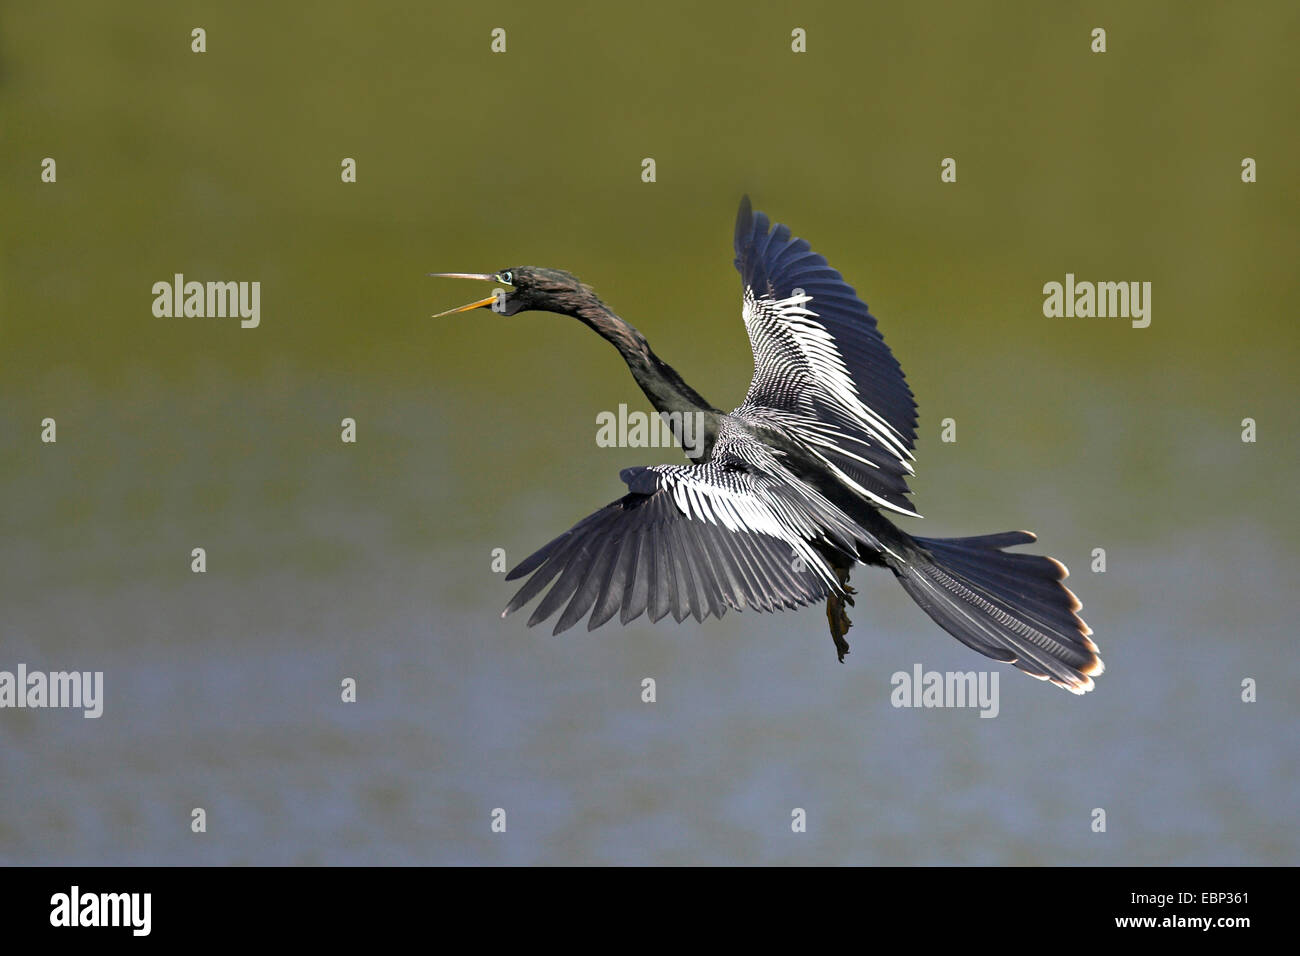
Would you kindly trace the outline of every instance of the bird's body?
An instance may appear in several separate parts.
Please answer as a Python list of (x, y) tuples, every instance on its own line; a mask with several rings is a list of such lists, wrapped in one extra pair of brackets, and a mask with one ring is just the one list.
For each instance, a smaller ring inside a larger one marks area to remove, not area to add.
[(902, 372), (864, 303), (822, 256), (751, 208), (743, 201), (735, 233), (736, 265), (743, 281), (743, 313), (756, 367), (746, 400), (729, 414), (715, 408), (651, 350), (643, 335), (604, 305), (591, 289), (566, 272), (529, 267), (461, 277), (502, 281), (514, 289), (454, 311), (486, 306), (506, 315), (538, 309), (577, 317), (616, 347), (648, 399), (669, 423), (696, 415), (703, 441), (692, 464), (628, 468), (620, 474), (629, 492), (516, 565), (507, 579), (529, 578), (503, 612), (509, 614), (545, 593), (529, 620), (530, 626), (559, 613), (556, 634), (586, 617), (591, 630), (617, 615), (624, 624), (645, 613), (652, 619), (721, 616), (729, 609), (787, 610), (826, 600), (829, 627), (840, 661), (848, 651), (846, 606), (854, 603), (848, 575), (857, 563), (889, 568), (919, 605), (944, 629), (979, 652), (1078, 693), (1091, 689), (1103, 666), (1074, 596), (1064, 587), (1065, 567), (1051, 558), (1006, 552), (1005, 548), (1035, 540), (1027, 531), (957, 539), (918, 539), (897, 528), (885, 513), (915, 516), (907, 483), (916, 439), (916, 406)]

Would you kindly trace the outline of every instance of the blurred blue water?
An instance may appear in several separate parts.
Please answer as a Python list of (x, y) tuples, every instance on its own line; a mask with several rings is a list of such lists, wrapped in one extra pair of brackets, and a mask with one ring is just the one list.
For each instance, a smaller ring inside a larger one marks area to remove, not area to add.
[[(34, 455), (9, 470), (6, 495), (31, 503), (33, 516), (2, 548), (6, 610), (0, 667), (104, 670), (107, 700), (101, 720), (61, 711), (0, 712), (0, 863), (462, 863), (1295, 864), (1298, 860), (1296, 663), (1282, 599), (1299, 569), (1295, 552), (1272, 524), (1250, 515), (1211, 515), (1186, 528), (1154, 518), (1113, 541), (1106, 574), (1088, 572), (1093, 497), (1028, 492), (1009, 506), (1051, 536), (1045, 548), (1066, 558), (1108, 665), (1096, 691), (1080, 699), (1002, 668), (1000, 714), (890, 707), (893, 671), (983, 669), (987, 662), (936, 629), (886, 574), (859, 571), (852, 655), (836, 664), (822, 611), (572, 631), (558, 637), (498, 614), (512, 590), (488, 569), (492, 547), (506, 547), (513, 561), (616, 493), (612, 469), (588, 476), (575, 464), (571, 483), (516, 483), (456, 464), (455, 423), (425, 396), (409, 395), (386, 406), (407, 437), (382, 454), (373, 428), (341, 459), (333, 431), (311, 462), (284, 449), (296, 421), (262, 423), (255, 442), (205, 440), (165, 470), (133, 464), (145, 446), (178, 445), (190, 429), (210, 436), (211, 402), (177, 403), (151, 440), (115, 429), (137, 419), (130, 405), (99, 413), (104, 433), (84, 441), (116, 445), (126, 466), (84, 474), (84, 500), (66, 536), (41, 500), (62, 501)], [(972, 528), (935, 523), (933, 531), (995, 530), (1001, 520), (963, 517)], [(189, 573), (189, 547), (207, 544), (209, 572)], [(1260, 702), (1241, 703), (1239, 684), (1247, 676), (1260, 680)], [(181, 489), (204, 487), (204, 476), (220, 475), (197, 507)], [(207, 809), (208, 833), (190, 833), (191, 808)], [(358, 703), (340, 702), (342, 678), (357, 679)], [(791, 833), (791, 810), (808, 811), (808, 833)], [(657, 680), (657, 703), (640, 702), (642, 678)], [(495, 807), (507, 810), (507, 833), (489, 831)], [(1107, 810), (1107, 832), (1089, 830), (1094, 807)], [(155, 505), (130, 504), (141, 480)], [(1083, 454), (1109, 454), (1083, 437)], [(277, 400), (254, 390), (247, 404)], [(83, 453), (104, 462), (104, 446)]]

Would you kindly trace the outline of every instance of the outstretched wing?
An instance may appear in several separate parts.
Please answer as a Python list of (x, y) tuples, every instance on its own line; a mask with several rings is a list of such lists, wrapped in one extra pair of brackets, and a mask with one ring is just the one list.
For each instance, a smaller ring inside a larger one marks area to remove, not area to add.
[(783, 470), (767, 447), (727, 426), (725, 421), (711, 460), (701, 465), (636, 467), (620, 473), (631, 493), (594, 513), (520, 563), (506, 577), (510, 580), (532, 575), (507, 606), (503, 616), (521, 608), (551, 586), (527, 622), (531, 627), (565, 608), (553, 632), (564, 631), (590, 612), (589, 631), (619, 614), (624, 625), (646, 612), (656, 622), (671, 612), (676, 619), (722, 617), (728, 608), (773, 611), (805, 606), (840, 591), (839, 580), (818, 549), (818, 544), (855, 554), (859, 541), (873, 548), (876, 541), (812, 488)]
[(735, 415), (788, 432), (809, 447), (847, 487), (878, 505), (913, 516), (906, 477), (912, 473), (917, 408), (900, 366), (886, 345), (868, 308), (826, 259), (780, 224), (771, 230), (766, 215), (753, 212), (747, 196), (740, 206), (735, 235), (736, 266), (743, 280), (743, 314), (756, 366), (747, 397)]

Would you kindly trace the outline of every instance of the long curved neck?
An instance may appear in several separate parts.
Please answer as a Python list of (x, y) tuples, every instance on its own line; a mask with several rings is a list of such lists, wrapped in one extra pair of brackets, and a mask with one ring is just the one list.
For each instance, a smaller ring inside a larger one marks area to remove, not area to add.
[(655, 354), (642, 334), (598, 300), (581, 303), (573, 312), (576, 317), (614, 345), (627, 364), (634, 378), (655, 408), (662, 413), (703, 413), (713, 419), (722, 414), (682, 379), (675, 370)]
[(624, 359), (639, 386), (664, 419), (688, 457), (700, 462), (710, 459), (717, 436), (720, 418), (723, 414), (686, 383), (676, 371), (654, 353), (641, 333), (610, 310), (593, 295), (574, 307), (571, 314), (590, 327), (613, 345)]

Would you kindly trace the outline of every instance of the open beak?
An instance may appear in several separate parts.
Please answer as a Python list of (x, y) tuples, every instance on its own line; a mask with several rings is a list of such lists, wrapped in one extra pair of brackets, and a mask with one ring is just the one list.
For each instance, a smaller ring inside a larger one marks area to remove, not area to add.
[[(447, 310), (431, 317), (437, 318), (485, 307), (490, 307), (496, 300), (496, 296), (492, 295), (482, 299), (474, 301), (463, 306)], [(429, 273), (433, 277), (470, 279), (484, 281), (500, 281), (495, 274), (457, 273)]]

